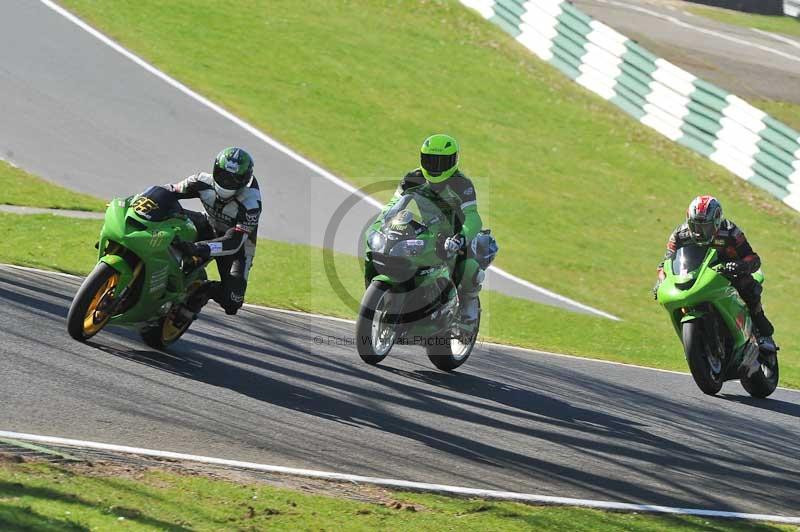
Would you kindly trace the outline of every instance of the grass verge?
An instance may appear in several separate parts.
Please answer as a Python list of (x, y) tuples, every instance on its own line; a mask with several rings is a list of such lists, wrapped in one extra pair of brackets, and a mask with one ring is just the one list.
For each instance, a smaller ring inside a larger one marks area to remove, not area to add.
[(226, 481), (199, 475), (185, 475), (170, 471), (77, 466), (60, 467), (39, 463), (14, 463), (0, 460), (0, 529), (21, 531), (60, 530), (66, 531), (127, 529), (132, 530), (443, 530), (564, 530), (693, 531), (786, 530), (790, 528), (767, 524), (695, 517), (605, 512), (578, 508), (530, 506), (518, 503), (460, 499), (434, 495), (374, 490), (380, 494), (375, 502), (364, 502), (251, 483)]
[(773, 16), (745, 13), (737, 11), (720, 8), (695, 6), (688, 6), (684, 9), (692, 14), (704, 17), (728, 24), (786, 35), (800, 37), (800, 22), (790, 17), (784, 16)]
[[(771, 115), (797, 131), (800, 131), (800, 105), (788, 102), (764, 99), (753, 101), (753, 105)], [(800, 26), (800, 22), (796, 23)]]
[(0, 160), (0, 205), (31, 206), (37, 207), (87, 211), (105, 211), (105, 201), (85, 194), (74, 192), (51, 183)]

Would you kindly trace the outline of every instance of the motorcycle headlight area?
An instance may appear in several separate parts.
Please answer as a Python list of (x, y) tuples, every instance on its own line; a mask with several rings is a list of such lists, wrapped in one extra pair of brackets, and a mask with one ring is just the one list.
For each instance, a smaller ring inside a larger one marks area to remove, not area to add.
[(381, 233), (377, 231), (372, 231), (368, 236), (367, 240), (367, 244), (370, 250), (378, 252), (384, 248), (386, 241), (386, 237)]
[(425, 241), (420, 239), (411, 239), (398, 242), (392, 248), (389, 254), (391, 256), (400, 256), (404, 257), (411, 256), (415, 256), (421, 253), (425, 245)]

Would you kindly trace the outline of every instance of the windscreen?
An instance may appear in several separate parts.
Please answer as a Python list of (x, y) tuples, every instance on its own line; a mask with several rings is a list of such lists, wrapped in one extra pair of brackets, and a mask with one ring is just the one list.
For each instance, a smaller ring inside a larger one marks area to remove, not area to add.
[(174, 217), (181, 212), (181, 207), (174, 193), (162, 187), (154, 186), (149, 188), (134, 198), (131, 207), (137, 215), (149, 221), (158, 222)]
[(709, 248), (705, 247), (689, 245), (679, 248), (676, 252), (675, 257), (672, 262), (672, 270), (674, 275), (685, 275), (698, 269), (705, 259)]
[[(399, 221), (402, 223), (408, 223), (412, 221), (415, 223), (435, 231), (451, 234), (453, 229), (449, 227), (450, 223), (448, 218), (434, 201), (423, 194), (415, 192), (410, 192), (403, 195), (395, 205), (386, 214), (385, 219), (388, 224), (392, 224), (393, 221)], [(401, 216), (404, 220), (395, 220)], [(443, 224), (449, 226), (444, 228)]]

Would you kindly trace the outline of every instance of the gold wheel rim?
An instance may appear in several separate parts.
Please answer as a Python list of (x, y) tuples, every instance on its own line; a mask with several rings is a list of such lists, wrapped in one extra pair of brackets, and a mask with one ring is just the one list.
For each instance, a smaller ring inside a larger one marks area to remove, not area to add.
[(85, 315), (83, 323), (83, 330), (85, 335), (89, 336), (95, 334), (106, 325), (112, 315), (104, 309), (102, 310), (98, 307), (104, 302), (107, 297), (111, 296), (119, 281), (119, 273), (114, 272), (97, 291), (94, 295)]
[(188, 326), (190, 322), (182, 327), (176, 327), (171, 317), (167, 316), (164, 320), (162, 331), (162, 340), (165, 344), (173, 341), (181, 335)]

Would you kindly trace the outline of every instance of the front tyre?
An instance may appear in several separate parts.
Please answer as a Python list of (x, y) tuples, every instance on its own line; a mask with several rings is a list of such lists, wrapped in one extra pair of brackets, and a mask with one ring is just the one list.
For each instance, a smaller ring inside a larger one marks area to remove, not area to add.
[(74, 298), (70, 307), (67, 319), (67, 328), (71, 337), (79, 341), (84, 342), (99, 332), (110, 320), (115, 301), (115, 293), (121, 275), (113, 268), (104, 262), (99, 262), (89, 276), (85, 278)]
[(363, 296), (356, 325), (356, 343), (359, 356), (367, 363), (373, 365), (380, 363), (389, 353), (394, 343), (396, 336), (395, 325), (388, 320), (389, 312), (389, 305), (390, 285), (382, 281), (372, 281)]
[(706, 394), (713, 395), (719, 392), (722, 387), (723, 379), (721, 372), (721, 363), (708, 352), (702, 325), (699, 321), (684, 322), (682, 328), (682, 337), (686, 358), (692, 375), (698, 387)]
[(749, 377), (744, 377), (740, 378), (740, 382), (745, 389), (752, 397), (759, 398), (765, 398), (772, 394), (777, 387), (779, 376), (779, 367), (777, 355), (773, 355), (772, 360), (762, 360), (760, 368)]

